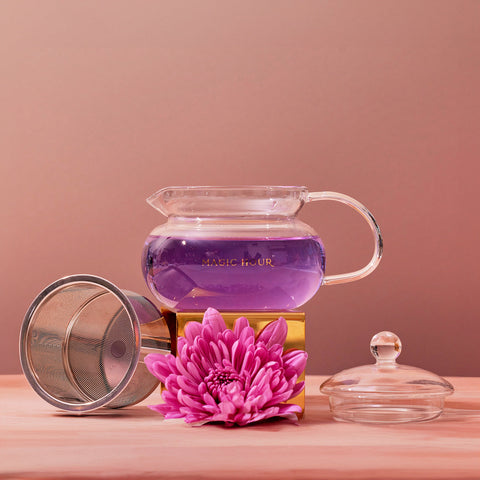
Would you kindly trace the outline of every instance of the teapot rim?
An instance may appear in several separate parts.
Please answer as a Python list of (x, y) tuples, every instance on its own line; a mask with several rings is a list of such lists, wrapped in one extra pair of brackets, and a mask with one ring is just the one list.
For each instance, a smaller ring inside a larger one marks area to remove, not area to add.
[[(304, 186), (277, 186), (255, 185), (236, 185), (230, 186), (178, 186), (164, 187), (153, 194), (146, 199), (147, 203), (168, 217), (172, 212), (168, 205), (183, 204), (189, 211), (188, 215), (196, 215), (196, 207), (208, 204), (207, 210), (211, 211), (213, 205), (214, 209), (222, 203), (228, 202), (232, 208), (228, 212), (238, 214), (246, 211), (246, 215), (259, 214), (264, 214), (272, 208), (282, 214), (295, 215), (308, 198), (308, 189)], [(250, 202), (250, 209), (241, 208), (239, 203)], [(281, 212), (277, 210), (286, 210)]]

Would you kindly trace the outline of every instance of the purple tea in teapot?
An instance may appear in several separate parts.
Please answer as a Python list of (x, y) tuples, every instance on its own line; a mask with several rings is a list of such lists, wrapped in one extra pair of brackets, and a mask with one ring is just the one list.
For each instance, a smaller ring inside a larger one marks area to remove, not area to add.
[(321, 284), (325, 269), (325, 257), (322, 243), (318, 237), (262, 239), (202, 239), (183, 237), (150, 236), (147, 240), (143, 262), (144, 274), (150, 289), (156, 293), (158, 299), (167, 307), (182, 310), (204, 310), (213, 304), (220, 310), (242, 309), (247, 310), (280, 310), (291, 309), (304, 303), (313, 296)]

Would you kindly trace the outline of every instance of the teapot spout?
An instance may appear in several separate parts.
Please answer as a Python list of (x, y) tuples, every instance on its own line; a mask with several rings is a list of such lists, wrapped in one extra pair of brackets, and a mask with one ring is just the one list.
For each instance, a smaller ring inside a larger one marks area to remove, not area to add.
[(169, 189), (167, 188), (163, 188), (150, 195), (146, 200), (146, 202), (155, 209), (164, 215), (168, 216), (167, 202), (165, 197), (166, 193)]

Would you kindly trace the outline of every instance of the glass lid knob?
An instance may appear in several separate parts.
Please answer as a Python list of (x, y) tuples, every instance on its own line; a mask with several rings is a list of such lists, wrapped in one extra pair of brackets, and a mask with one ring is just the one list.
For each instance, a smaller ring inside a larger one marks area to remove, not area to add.
[(401, 341), (397, 335), (388, 331), (383, 331), (373, 336), (370, 343), (370, 349), (372, 354), (378, 363), (395, 363), (396, 358), (400, 355), (402, 347)]

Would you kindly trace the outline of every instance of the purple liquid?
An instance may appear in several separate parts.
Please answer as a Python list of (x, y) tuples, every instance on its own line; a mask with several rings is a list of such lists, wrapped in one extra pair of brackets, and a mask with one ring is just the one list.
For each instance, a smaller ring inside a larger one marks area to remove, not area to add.
[(147, 238), (142, 257), (142, 266), (145, 279), (150, 289), (163, 305), (174, 310), (204, 310), (209, 307), (225, 310), (289, 310), (302, 305), (314, 295), (321, 284), (325, 269), (325, 258), (323, 245), (318, 237), (275, 239), (207, 239), (152, 236)]

